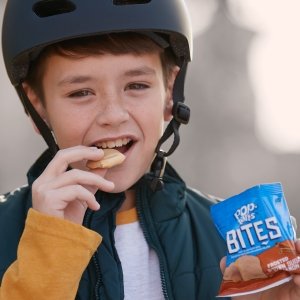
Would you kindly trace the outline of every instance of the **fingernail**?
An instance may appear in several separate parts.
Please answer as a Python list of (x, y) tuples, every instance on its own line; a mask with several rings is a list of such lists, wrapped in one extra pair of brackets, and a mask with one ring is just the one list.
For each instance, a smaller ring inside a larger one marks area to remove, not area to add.
[(96, 152), (97, 153), (101, 153), (103, 150), (100, 148), (94, 147), (90, 147), (92, 151)]

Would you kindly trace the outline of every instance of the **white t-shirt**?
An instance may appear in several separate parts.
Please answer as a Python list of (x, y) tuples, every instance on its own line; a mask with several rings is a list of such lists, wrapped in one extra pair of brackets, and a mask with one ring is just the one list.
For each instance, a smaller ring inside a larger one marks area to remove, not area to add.
[(123, 273), (125, 299), (130, 300), (163, 300), (164, 298), (162, 291), (159, 264), (158, 258), (154, 250), (149, 248), (142, 231), (137, 215), (136, 208), (135, 208), (117, 213), (117, 226), (115, 232), (115, 245), (122, 265)]

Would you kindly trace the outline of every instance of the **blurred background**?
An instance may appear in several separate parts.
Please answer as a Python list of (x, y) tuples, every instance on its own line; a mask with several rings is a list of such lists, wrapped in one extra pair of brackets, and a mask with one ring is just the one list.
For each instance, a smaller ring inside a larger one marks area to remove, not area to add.
[[(181, 144), (170, 160), (188, 184), (205, 192), (223, 198), (229, 197), (259, 183), (274, 182), (282, 182), (291, 213), (300, 220), (299, 200), (300, 138), (300, 55), (299, 19), (300, 1), (293, 0), (186, 0), (192, 19), (194, 31), (194, 57), (187, 76), (186, 93), (186, 102), (191, 108), (191, 120), (189, 126), (181, 126)], [(0, 110), (0, 193), (6, 192), (26, 183), (26, 171), (45, 148), (45, 144), (41, 138), (35, 134), (7, 77), (1, 55), (0, 92), (1, 99)], [(1, 20), (6, 1), (0, 0)]]

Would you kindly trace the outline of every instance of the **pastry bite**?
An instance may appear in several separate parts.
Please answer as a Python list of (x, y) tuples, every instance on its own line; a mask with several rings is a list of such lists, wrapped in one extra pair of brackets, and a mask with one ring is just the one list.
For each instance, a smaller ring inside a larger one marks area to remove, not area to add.
[(101, 159), (97, 161), (89, 160), (86, 165), (89, 169), (98, 169), (96, 168), (108, 169), (118, 165), (122, 163), (125, 159), (125, 155), (118, 151), (119, 150), (114, 149), (106, 148), (108, 149), (103, 149), (104, 155)]

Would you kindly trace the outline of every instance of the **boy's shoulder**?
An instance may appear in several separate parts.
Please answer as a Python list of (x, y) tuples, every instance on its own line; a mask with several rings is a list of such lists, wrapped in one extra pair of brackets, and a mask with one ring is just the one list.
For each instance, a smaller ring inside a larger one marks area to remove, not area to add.
[(189, 197), (205, 206), (209, 207), (213, 205), (218, 203), (223, 200), (222, 198), (206, 193), (203, 192), (195, 188), (189, 187), (188, 186), (186, 190)]
[(203, 192), (198, 189), (197, 189), (186, 184), (185, 180), (183, 179), (171, 164), (167, 163), (166, 167), (166, 171), (167, 177), (171, 183), (172, 183), (176, 182), (178, 186), (180, 186), (185, 189), (188, 200), (189, 201), (190, 199), (195, 200), (195, 201), (200, 203), (205, 206), (210, 206), (219, 202), (223, 200), (222, 198), (206, 193)]
[(0, 196), (0, 203), (4, 203), (13, 198), (22, 196), (25, 193), (29, 190), (29, 188), (28, 184), (21, 186), (9, 192), (5, 193), (1, 195)]
[(16, 259), (17, 253), (17, 246), (23, 231), (28, 210), (31, 205), (31, 195), (29, 186), (22, 186), (6, 194), (0, 195), (0, 241), (6, 241), (2, 246), (1, 242), (0, 253), (0, 282), (2, 276), (4, 272), (11, 263)]
[(10, 192), (0, 195), (0, 215), (4, 214), (7, 215), (11, 212), (26, 211), (27, 213), (27, 211), (31, 205), (31, 190), (29, 186), (28, 185), (24, 185), (24, 186), (19, 187)]

